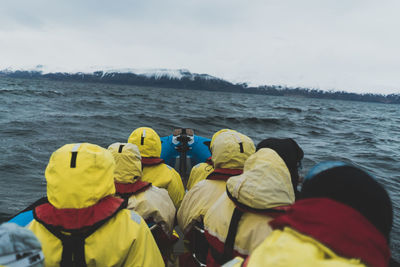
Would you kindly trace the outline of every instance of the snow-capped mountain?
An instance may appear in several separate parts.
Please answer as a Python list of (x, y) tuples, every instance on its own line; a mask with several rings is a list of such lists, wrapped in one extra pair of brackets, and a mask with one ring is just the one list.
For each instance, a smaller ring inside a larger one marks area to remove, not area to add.
[(26, 68), (20, 69), (8, 68), (0, 71), (0, 78), (4, 77), (30, 79), (44, 79), (58, 81), (65, 81), (89, 83), (103, 83), (168, 88), (197, 90), (218, 91), (256, 94), (280, 96), (287, 96), (345, 100), (390, 103), (400, 104), (400, 94), (385, 95), (348, 93), (343, 91), (339, 92), (305, 88), (291, 88), (283, 86), (269, 85), (254, 87), (250, 87), (245, 83), (234, 83), (206, 74), (191, 73), (188, 69), (134, 69), (128, 68), (124, 69), (102, 68), (95, 67), (90, 70), (69, 70), (53, 69), (40, 65), (33, 68)]
[(140, 68), (123, 68), (101, 67), (91, 67), (85, 70), (77, 69), (67, 69), (63, 68), (51, 67), (40, 65), (38, 65), (34, 67), (18, 68), (12, 68), (12, 67), (1, 70), (0, 69), (0, 73), (7, 74), (27, 72), (36, 73), (43, 75), (52, 74), (56, 74), (73, 75), (77, 74), (84, 75), (92, 75), (95, 73), (102, 73), (102, 77), (109, 76), (117, 74), (133, 74), (149, 78), (159, 79), (163, 78), (172, 79), (180, 79), (184, 78), (192, 80), (199, 78), (206, 80), (222, 80), (218, 78), (207, 74), (203, 74), (193, 73), (186, 69), (175, 69), (155, 68), (157, 69), (147, 68), (142, 69)]
[(243, 90), (243, 84), (234, 84), (225, 80), (206, 74), (201, 74), (193, 73), (185, 69), (139, 69), (127, 68), (123, 69), (103, 68), (94, 67), (88, 70), (69, 70), (58, 68), (51, 68), (39, 65), (33, 68), (25, 68), (21, 69), (9, 68), (0, 71), (0, 76), (19, 78), (33, 78), (68, 81), (91, 82), (104, 83), (121, 84), (143, 86), (165, 87), (181, 89), (207, 90), (216, 91), (228, 91), (239, 92)]

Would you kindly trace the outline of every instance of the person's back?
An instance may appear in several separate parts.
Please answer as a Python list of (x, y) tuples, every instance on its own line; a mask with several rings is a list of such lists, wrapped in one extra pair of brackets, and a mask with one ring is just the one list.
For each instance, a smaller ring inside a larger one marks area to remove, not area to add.
[(221, 195), (225, 190), (227, 180), (231, 177), (242, 173), (244, 164), (247, 158), (255, 152), (255, 147), (253, 141), (248, 137), (235, 131), (230, 131), (222, 133), (216, 137), (212, 149), (212, 157), (215, 167), (214, 171), (207, 176), (206, 179), (199, 182), (190, 190), (186, 194), (177, 215), (178, 223), (185, 234), (189, 232), (192, 226), (197, 222), (202, 222), (205, 214), (212, 205)]
[(273, 232), (243, 263), (243, 259), (236, 258), (224, 266), (278, 266), (389, 266), (390, 252), (388, 245), (393, 216), (391, 201), (386, 191), (370, 175), (356, 167), (339, 162), (324, 162), (312, 168), (306, 178), (300, 194), (300, 199), (283, 215), (270, 222)]
[(271, 227), (268, 225), (268, 221), (272, 220), (275, 216), (283, 213), (288, 206), (294, 202), (295, 198), (289, 172), (282, 158), (274, 151), (264, 147), (248, 158), (245, 164), (243, 174), (231, 178), (227, 181), (226, 190), (205, 215), (204, 222), (204, 227), (206, 231), (206, 236), (210, 246), (209, 254), (207, 260), (207, 266), (218, 266), (238, 255), (249, 255), (272, 231)]
[[(215, 168), (213, 172), (208, 175), (206, 179), (199, 182), (187, 192), (177, 215), (178, 224), (184, 233), (189, 247), (198, 244), (193, 240), (197, 233), (192, 231), (198, 226), (202, 229), (203, 218), (208, 210), (221, 195), (225, 190), (227, 180), (232, 176), (241, 174), (245, 160), (255, 151), (255, 147), (253, 141), (248, 137), (235, 131), (224, 132), (217, 136), (212, 147), (212, 158)], [(204, 236), (196, 238), (201, 243), (206, 243)], [(207, 247), (200, 245), (200, 251), (207, 251)], [(199, 257), (203, 258), (204, 254)], [(180, 265), (185, 267), (185, 264)], [(188, 256), (187, 260), (191, 258)]]
[(171, 237), (174, 224), (176, 210), (166, 190), (162, 188), (155, 187), (150, 183), (141, 181), (142, 172), (141, 163), (141, 158), (140, 153), (136, 145), (128, 143), (114, 143), (107, 148), (113, 155), (116, 165), (115, 174), (114, 176), (116, 188), (116, 195), (128, 200), (127, 207), (128, 209), (136, 211), (149, 224), (155, 223), (161, 227), (167, 237)]
[(49, 161), (45, 174), (47, 182), (47, 194), (49, 202), (38, 206), (34, 210), (34, 221), (28, 226), (38, 238), (42, 244), (46, 266), (164, 266), (163, 260), (151, 233), (143, 219), (136, 212), (125, 209), (125, 204), (123, 200), (115, 197), (114, 173), (115, 163), (110, 152), (96, 145), (84, 143), (65, 145), (53, 153)]
[(128, 138), (128, 143), (134, 144), (138, 147), (141, 154), (143, 171), (142, 181), (148, 182), (157, 187), (166, 189), (176, 208), (179, 208), (181, 202), (185, 193), (184, 187), (180, 175), (171, 167), (165, 164), (160, 157), (161, 153), (161, 141), (159, 136), (153, 129), (146, 127), (142, 127), (134, 130)]

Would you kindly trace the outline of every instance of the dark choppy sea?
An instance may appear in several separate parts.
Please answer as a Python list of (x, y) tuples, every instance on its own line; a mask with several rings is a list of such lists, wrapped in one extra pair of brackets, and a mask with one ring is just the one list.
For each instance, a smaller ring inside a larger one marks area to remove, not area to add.
[(45, 194), (46, 188), (44, 172), (48, 160), (52, 152), (66, 143), (85, 142), (93, 143), (106, 147), (113, 142), (125, 142), (133, 129), (142, 126), (152, 127), (162, 136), (169, 135), (175, 126), (195, 128), (197, 135), (209, 137), (218, 130), (224, 128), (235, 129), (251, 137), (257, 143), (266, 137), (292, 137), (299, 143), (305, 152), (304, 173), (314, 164), (323, 160), (342, 160), (361, 166), (374, 175), (389, 191), (393, 202), (395, 215), (391, 246), (396, 259), (400, 261), (400, 106), (382, 104), (268, 96), (213, 92), (150, 88), (100, 84), (78, 83), (0, 78), (0, 185), (0, 222)]

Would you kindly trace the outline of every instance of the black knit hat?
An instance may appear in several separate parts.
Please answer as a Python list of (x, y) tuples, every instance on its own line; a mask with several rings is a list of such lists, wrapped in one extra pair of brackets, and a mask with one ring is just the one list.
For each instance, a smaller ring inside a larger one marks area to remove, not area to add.
[(306, 177), (300, 194), (300, 198), (329, 198), (347, 205), (353, 208), (359, 212), (371, 222), (386, 238), (389, 242), (389, 237), (392, 226), (393, 217), (392, 204), (389, 196), (385, 189), (373, 178), (369, 174), (354, 166), (344, 164), (341, 166), (336, 166), (322, 171), (313, 175)]
[(269, 148), (274, 150), (284, 161), (286, 165), (289, 170), (293, 187), (296, 196), (297, 198), (298, 192), (297, 188), (299, 177), (298, 170), (301, 164), (301, 160), (303, 159), (304, 153), (300, 147), (293, 139), (289, 138), (280, 139), (276, 138), (268, 138), (263, 140), (257, 145), (256, 150), (257, 151), (262, 148)]

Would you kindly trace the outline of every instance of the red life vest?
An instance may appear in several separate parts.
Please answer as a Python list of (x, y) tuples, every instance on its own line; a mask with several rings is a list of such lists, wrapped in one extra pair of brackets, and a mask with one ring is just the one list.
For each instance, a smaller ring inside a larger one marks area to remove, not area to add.
[(242, 174), (244, 170), (240, 169), (236, 169), (218, 168), (220, 169), (216, 169), (206, 177), (206, 179), (213, 180), (218, 180), (227, 181), (230, 177)]
[(164, 160), (160, 158), (156, 157), (142, 157), (141, 162), (142, 164), (142, 168), (148, 166), (153, 166), (158, 165), (165, 162), (164, 161)]
[(132, 183), (123, 183), (115, 182), (116, 192), (116, 194), (120, 196), (125, 199), (129, 198), (131, 196), (139, 193), (145, 191), (150, 188), (152, 184), (144, 181), (138, 180), (136, 182)]

